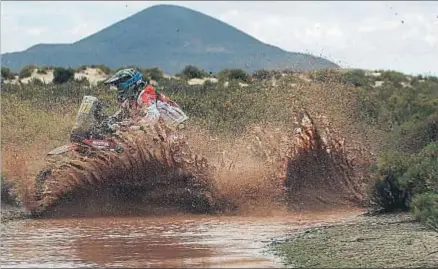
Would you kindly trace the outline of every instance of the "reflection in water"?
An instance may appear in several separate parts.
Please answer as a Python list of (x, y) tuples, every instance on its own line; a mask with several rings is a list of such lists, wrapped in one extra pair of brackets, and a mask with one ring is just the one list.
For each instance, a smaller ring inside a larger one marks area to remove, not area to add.
[(73, 246), (81, 260), (88, 261), (101, 265), (142, 267), (147, 266), (171, 266), (176, 267), (184, 265), (184, 259), (190, 257), (209, 257), (214, 255), (213, 250), (207, 246), (193, 241), (189, 244), (185, 244), (185, 239), (181, 234), (187, 233), (187, 229), (194, 229), (193, 224), (188, 222), (170, 223), (163, 224), (152, 220), (139, 219), (116, 219), (108, 223), (108, 219), (97, 219), (94, 224), (101, 229), (90, 230), (88, 226), (82, 237), (74, 242)]
[(104, 218), (87, 218), (35, 220), (15, 222), (2, 227), (2, 236), (1, 259), (2, 267), (145, 267), (277, 267), (281, 265), (267, 254), (261, 252), (269, 239), (287, 234), (295, 229), (341, 217), (339, 214), (312, 216), (254, 217), (194, 216), (136, 218), (132, 217)]

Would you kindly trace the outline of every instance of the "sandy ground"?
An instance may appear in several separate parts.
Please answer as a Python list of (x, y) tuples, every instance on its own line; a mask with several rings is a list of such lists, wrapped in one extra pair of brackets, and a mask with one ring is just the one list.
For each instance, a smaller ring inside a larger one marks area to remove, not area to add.
[[(97, 68), (93, 68), (87, 67), (86, 69), (75, 73), (74, 78), (76, 79), (80, 79), (84, 77), (87, 78), (91, 85), (96, 85), (100, 81), (105, 80), (108, 76), (104, 72)], [(30, 77), (24, 78), (20, 80), (17, 75), (14, 80), (6, 80), (5, 83), (16, 84), (20, 82), (24, 84), (28, 83), (34, 79), (38, 79), (47, 84), (52, 82), (54, 77), (52, 69), (46, 70), (46, 74), (40, 74), (37, 69), (34, 69)]]
[(218, 81), (218, 79), (214, 78), (201, 78), (203, 79), (196, 78), (192, 78), (194, 79), (190, 79), (188, 82), (189, 85), (202, 85), (207, 81), (209, 81), (213, 83), (217, 83)]
[(84, 77), (87, 78), (91, 85), (95, 85), (99, 82), (104, 80), (109, 76), (103, 72), (99, 69), (95, 68), (91, 68), (87, 67), (85, 70), (75, 73), (75, 79), (80, 79)]

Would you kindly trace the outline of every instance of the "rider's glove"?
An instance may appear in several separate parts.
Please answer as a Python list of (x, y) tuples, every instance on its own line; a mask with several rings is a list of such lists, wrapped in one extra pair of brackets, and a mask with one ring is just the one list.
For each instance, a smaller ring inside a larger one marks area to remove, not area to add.
[(116, 123), (114, 119), (110, 117), (111, 118), (106, 118), (108, 119), (103, 120), (102, 125), (104, 128), (112, 132), (117, 131), (115, 130), (119, 129), (119, 125)]
[(120, 128), (119, 124), (115, 123), (111, 124), (108, 124), (108, 128), (112, 131), (114, 132), (118, 130), (119, 128), (120, 130)]
[(142, 130), (143, 132), (144, 128), (143, 126), (136, 125), (132, 125), (134, 126), (130, 126), (129, 129), (129, 130), (134, 131)]

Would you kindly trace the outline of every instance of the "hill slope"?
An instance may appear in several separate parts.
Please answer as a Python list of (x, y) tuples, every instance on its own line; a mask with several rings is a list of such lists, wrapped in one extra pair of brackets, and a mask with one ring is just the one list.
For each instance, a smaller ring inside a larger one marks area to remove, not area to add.
[(81, 65), (102, 64), (112, 67), (117, 67), (125, 65), (135, 65), (143, 67), (159, 67), (168, 73), (176, 73), (189, 63), (210, 71), (215, 72), (225, 68), (240, 68), (252, 71), (263, 68), (267, 69), (288, 68), (303, 70), (310, 70), (324, 68), (338, 68), (336, 64), (322, 58), (300, 53), (292, 53), (264, 43), (225, 23), (206, 15), (186, 8), (170, 5), (158, 5), (146, 9), (72, 44), (38, 44), (22, 52), (6, 53), (2, 55), (2, 65), (16, 71), (28, 64), (77, 67)]

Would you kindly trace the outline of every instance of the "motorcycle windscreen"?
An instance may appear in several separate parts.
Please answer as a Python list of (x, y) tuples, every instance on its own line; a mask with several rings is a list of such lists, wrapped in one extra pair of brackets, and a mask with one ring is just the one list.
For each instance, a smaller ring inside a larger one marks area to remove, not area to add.
[(178, 125), (189, 119), (189, 118), (180, 108), (172, 106), (166, 103), (161, 101), (157, 101), (157, 109), (159, 110), (160, 114), (164, 120), (168, 125), (176, 127)]

